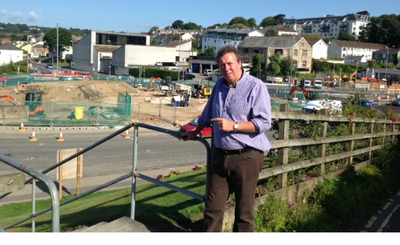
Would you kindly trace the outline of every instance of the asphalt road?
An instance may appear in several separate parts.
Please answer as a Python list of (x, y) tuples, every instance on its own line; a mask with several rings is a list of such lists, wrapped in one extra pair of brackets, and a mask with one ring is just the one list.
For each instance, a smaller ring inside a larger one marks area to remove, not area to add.
[[(0, 137), (0, 153), (9, 157), (25, 165), (40, 171), (47, 169), (57, 163), (57, 151), (63, 149), (85, 148), (104, 138), (117, 130), (110, 129), (96, 129), (92, 130), (63, 130), (64, 142), (58, 142), (56, 138), (60, 135), (58, 130), (36, 130), (35, 134), (38, 141), (32, 143), (29, 138), (32, 133), (32, 129), (22, 133), (17, 130), (1, 130)], [(197, 141), (183, 142), (172, 136), (163, 133), (153, 132), (144, 129), (139, 130), (138, 149), (138, 170), (141, 171), (168, 168), (176, 168), (183, 166), (206, 165), (206, 149), (203, 144)], [(125, 139), (123, 135), (117, 136), (89, 151), (83, 154), (83, 177), (89, 177), (125, 173), (129, 172), (132, 168), (133, 148), (133, 130), (129, 130), (130, 139)], [(0, 175), (4, 174), (13, 173), (18, 171), (0, 162)], [(56, 175), (55, 169), (47, 175), (54, 179)]]

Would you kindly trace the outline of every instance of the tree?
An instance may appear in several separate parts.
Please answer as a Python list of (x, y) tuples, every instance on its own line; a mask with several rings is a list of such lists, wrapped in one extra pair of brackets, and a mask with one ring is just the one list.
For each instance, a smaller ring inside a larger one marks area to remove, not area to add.
[[(58, 57), (60, 57), (60, 53), (65, 50), (65, 47), (71, 47), (72, 35), (70, 31), (64, 28), (58, 28), (58, 32), (59, 42), (58, 41), (59, 52)], [(44, 40), (45, 46), (49, 47), (49, 51), (56, 50), (57, 44), (57, 29), (53, 28), (46, 33), (43, 39)]]
[(387, 45), (391, 47), (399, 48), (399, 44), (398, 40), (400, 39), (400, 15), (396, 15), (392, 14), (393, 15), (383, 15), (379, 17), (372, 17), (370, 21), (367, 25), (361, 32), (359, 38), (362, 42), (378, 43)]
[(156, 39), (153, 39), (150, 44), (150, 46), (157, 46), (157, 44), (155, 40)]
[(255, 18), (249, 18), (247, 21), (249, 27), (256, 27), (257, 26)]
[(190, 41), (192, 41), (192, 48), (193, 50), (197, 50), (199, 45), (198, 40), (195, 38), (194, 38)]
[(292, 74), (293, 76), (293, 72), (297, 71), (292, 67), (292, 56), (290, 55), (281, 59), (279, 63), (281, 75), (286, 76), (290, 76)]
[(252, 64), (251, 75), (256, 76), (254, 77), (259, 77), (259, 71), (263, 69), (265, 66), (265, 56), (263, 54), (259, 54), (255, 53), (253, 56), (252, 60)]
[(353, 41), (355, 40), (354, 36), (353, 36), (350, 34), (346, 32), (342, 31), (341, 33), (340, 31), (338, 38), (336, 39), (340, 40)]
[(270, 17), (267, 17), (265, 18), (261, 21), (260, 26), (264, 27), (271, 26), (276, 26), (277, 24), (276, 20), (274, 18)]
[(281, 73), (280, 62), (281, 54), (279, 53), (277, 53), (273, 56), (269, 57), (270, 62), (268, 64), (266, 72), (267, 75), (275, 76), (280, 74)]
[(184, 22), (181, 20), (177, 20), (172, 23), (172, 28), (177, 29), (182, 29), (183, 27)]
[(173, 37), (173, 41), (180, 41), (181, 39), (181, 34), (177, 33), (179, 34), (175, 34)]
[(183, 26), (184, 29), (187, 30), (194, 30), (198, 29), (198, 25), (192, 22), (187, 22), (189, 23), (185, 23)]
[(242, 17), (237, 17), (233, 18), (230, 22), (229, 25), (238, 24), (239, 24), (239, 23), (244, 25), (249, 26), (249, 25), (246, 19)]
[(266, 31), (264, 35), (265, 36), (278, 36), (278, 32), (277, 31), (273, 29), (270, 29)]
[(153, 26), (149, 31), (148, 34), (150, 35), (155, 31), (159, 29), (157, 26)]
[(204, 56), (213, 57), (217, 56), (216, 55), (215, 52), (214, 47), (210, 47), (206, 49), (205, 49), (203, 53)]

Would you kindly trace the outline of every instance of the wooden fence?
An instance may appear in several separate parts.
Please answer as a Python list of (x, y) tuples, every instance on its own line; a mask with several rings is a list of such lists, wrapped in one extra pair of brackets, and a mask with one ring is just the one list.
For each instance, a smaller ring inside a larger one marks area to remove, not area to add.
[[(273, 177), (278, 177), (278, 188), (271, 194), (285, 197), (289, 203), (297, 201), (305, 189), (313, 189), (319, 181), (323, 181), (325, 178), (338, 177), (350, 168), (357, 169), (361, 166), (365, 166), (371, 163), (373, 159), (373, 152), (381, 149), (384, 145), (393, 143), (400, 134), (398, 128), (400, 122), (394, 122), (391, 120), (373, 120), (354, 117), (349, 118), (345, 117), (329, 116), (326, 110), (321, 111), (319, 115), (311, 114), (303, 114), (291, 112), (289, 104), (281, 104), (279, 112), (272, 112), (272, 118), (279, 119), (279, 139), (271, 142), (273, 149), (278, 150), (277, 159), (277, 165), (262, 170), (258, 180), (263, 180)], [(323, 125), (318, 137), (314, 138), (290, 138), (290, 122), (300, 120), (320, 121)], [(291, 148), (296, 147), (305, 147), (307, 146), (316, 146), (318, 149), (318, 156), (312, 159), (289, 163), (289, 153)], [(297, 184), (288, 182), (288, 173), (298, 170), (314, 167), (319, 167), (320, 172), (317, 177), (311, 179)], [(344, 123), (349, 123), (350, 135), (342, 136), (327, 137), (329, 125), (328, 124), (333, 122)], [(325, 164), (334, 161), (341, 160), (345, 158), (347, 168), (336, 171), (329, 174), (325, 173)], [(336, 143), (349, 144), (349, 150), (338, 154), (327, 155), (326, 148), (328, 144), (334, 144)], [(232, 227), (234, 219), (234, 207), (225, 211), (224, 224), (225, 227)], [(356, 134), (356, 124), (363, 123), (369, 125), (367, 132)], [(364, 140), (369, 141), (369, 146), (358, 149), (354, 149), (354, 142)], [(358, 163), (353, 162), (353, 158), (361, 154), (368, 154), (368, 160)], [(268, 196), (262, 196), (256, 199), (256, 206), (261, 205)], [(374, 143), (373, 139), (382, 139), (381, 144)], [(373, 132), (377, 125), (381, 132)]]

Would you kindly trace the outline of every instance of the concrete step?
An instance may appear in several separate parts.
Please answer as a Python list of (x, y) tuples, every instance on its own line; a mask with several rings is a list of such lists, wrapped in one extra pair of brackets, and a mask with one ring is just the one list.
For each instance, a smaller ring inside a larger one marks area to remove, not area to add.
[(129, 217), (123, 217), (108, 223), (106, 222), (102, 222), (82, 230), (80, 229), (75, 232), (155, 232), (155, 230), (147, 227), (143, 224), (135, 220), (133, 220)]

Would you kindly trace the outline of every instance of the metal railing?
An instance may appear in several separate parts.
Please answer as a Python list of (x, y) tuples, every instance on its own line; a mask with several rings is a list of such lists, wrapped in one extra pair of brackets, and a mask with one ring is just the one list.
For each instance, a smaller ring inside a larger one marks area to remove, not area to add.
[[(207, 140), (200, 138), (195, 139), (204, 144), (207, 153), (206, 194), (202, 196), (198, 194), (145, 175), (137, 172), (138, 153), (138, 139), (139, 127), (140, 127), (168, 134), (179, 139), (182, 136), (180, 132), (141, 123), (130, 123), (130, 124), (120, 129), (73, 155), (48, 168), (41, 172), (36, 171), (17, 162), (12, 159), (0, 154), (0, 161), (4, 162), (7, 164), (12, 163), (15, 168), (28, 174), (33, 177), (25, 182), (25, 184), (32, 182), (32, 189), (34, 194), (36, 188), (35, 179), (38, 179), (46, 183), (49, 188), (52, 199), (52, 208), (47, 209), (35, 214), (35, 194), (32, 195), (32, 215), (24, 219), (4, 228), (0, 228), (0, 231), (5, 231), (32, 218), (32, 231), (35, 230), (34, 218), (49, 211), (53, 210), (53, 225), (52, 232), (59, 232), (60, 207), (91, 194), (131, 177), (132, 177), (131, 208), (131, 218), (135, 220), (136, 190), (137, 178), (162, 186), (200, 200), (204, 202), (209, 190), (209, 182), (211, 171), (211, 147)], [(62, 203), (59, 203), (58, 192), (53, 181), (46, 176), (45, 174), (91, 150), (96, 147), (118, 135), (133, 127), (134, 128), (133, 137), (133, 148), (132, 171), (106, 183), (98, 186)], [(12, 193), (7, 193), (0, 196), (1, 199)]]

